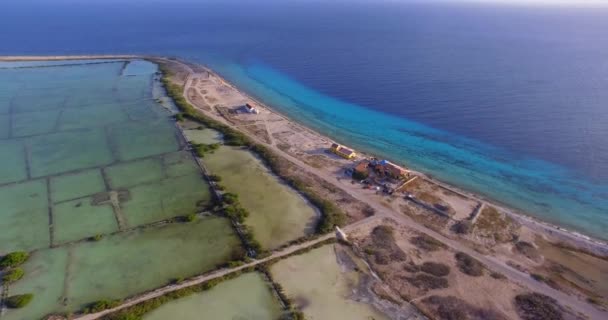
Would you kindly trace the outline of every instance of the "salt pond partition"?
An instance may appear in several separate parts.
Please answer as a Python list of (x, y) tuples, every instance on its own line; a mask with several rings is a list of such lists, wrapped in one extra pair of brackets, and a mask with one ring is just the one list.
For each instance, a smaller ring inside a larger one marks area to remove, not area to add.
[[(196, 222), (184, 224), (171, 222), (173, 217), (191, 214), (205, 209), (211, 202), (210, 189), (190, 153), (184, 150), (185, 144), (168, 111), (153, 99), (152, 91), (157, 65), (144, 61), (66, 61), (62, 63), (13, 64), (4, 62), (0, 68), (0, 255), (16, 250), (33, 251), (31, 260), (24, 265), (27, 276), (9, 287), (9, 294), (34, 293), (34, 299), (28, 307), (17, 311), (11, 309), (1, 319), (36, 319), (49, 312), (72, 311), (93, 300), (121, 298), (163, 285), (172, 277), (182, 277), (204, 272), (240, 253), (241, 247), (226, 219), (215, 217), (199, 218)], [(170, 222), (164, 225), (148, 226), (161, 221)]]

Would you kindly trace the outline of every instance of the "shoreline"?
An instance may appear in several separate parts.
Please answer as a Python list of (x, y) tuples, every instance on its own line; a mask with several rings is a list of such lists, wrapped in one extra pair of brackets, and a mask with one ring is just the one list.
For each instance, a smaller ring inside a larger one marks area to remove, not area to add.
[[(536, 230), (540, 229), (554, 236), (558, 235), (563, 240), (578, 241), (583, 241), (586, 248), (593, 251), (600, 250), (602, 255), (608, 255), (608, 240), (600, 239), (583, 233), (579, 231), (569, 229), (560, 225), (546, 221), (526, 213), (518, 209), (512, 208), (507, 204), (502, 203), (498, 201), (440, 180), (430, 176), (426, 173), (412, 169), (408, 167), (411, 172), (437, 185), (475, 200), (495, 207), (521, 223), (526, 225)], [(302, 129), (331, 141), (335, 141), (335, 139), (318, 132), (276, 110), (252, 95), (240, 89), (229, 81), (223, 76), (205, 64), (186, 61), (179, 59), (174, 59), (189, 66), (202, 67), (207, 72), (216, 76), (226, 85), (232, 88), (261, 106), (278, 115)], [(372, 153), (359, 151), (346, 145), (361, 155), (368, 157), (373, 155)]]
[[(463, 195), (473, 200), (493, 206), (516, 220), (521, 224), (558, 238), (563, 241), (572, 241), (588, 250), (604, 255), (608, 255), (608, 240), (601, 239), (541, 219), (518, 209), (512, 208), (508, 205), (482, 195), (442, 181), (423, 172), (407, 168), (414, 174), (439, 186)], [(200, 68), (217, 77), (225, 84), (269, 111), (283, 118), (301, 129), (330, 141), (336, 140), (316, 131), (276, 110), (256, 97), (238, 88), (223, 76), (205, 64), (192, 62), (173, 57), (146, 55), (55, 55), (53, 56), (0, 56), (0, 61), (5, 62), (34, 61), (88, 60), (119, 59), (140, 59), (153, 61), (156, 59), (176, 61), (191, 67)], [(371, 156), (374, 154), (367, 152), (358, 152), (363, 156)]]

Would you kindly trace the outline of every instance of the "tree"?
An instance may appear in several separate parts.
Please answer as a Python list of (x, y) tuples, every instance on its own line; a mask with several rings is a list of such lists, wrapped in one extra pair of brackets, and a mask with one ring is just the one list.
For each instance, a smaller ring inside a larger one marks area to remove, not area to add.
[(363, 180), (367, 178), (368, 178), (369, 174), (368, 172), (364, 172), (355, 170), (352, 174), (352, 178), (358, 180)]
[(14, 268), (5, 273), (2, 278), (2, 281), (6, 283), (11, 283), (20, 280), (24, 275), (24, 270), (20, 268)]
[(6, 306), (9, 308), (20, 308), (24, 307), (28, 304), (30, 303), (33, 298), (33, 294), (22, 294), (20, 295), (16, 295), (8, 297), (5, 301)]
[(18, 266), (22, 264), (29, 258), (29, 254), (26, 252), (20, 251), (16, 251), (18, 252), (12, 252), (4, 256), (0, 261), (0, 269), (8, 268), (12, 268)]

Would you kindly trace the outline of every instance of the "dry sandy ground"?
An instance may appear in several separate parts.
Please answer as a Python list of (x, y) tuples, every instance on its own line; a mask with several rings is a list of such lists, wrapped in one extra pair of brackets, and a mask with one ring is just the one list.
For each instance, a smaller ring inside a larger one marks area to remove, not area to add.
[[(469, 310), (469, 316), (461, 319), (519, 319), (514, 300), (515, 296), (530, 292), (525, 287), (507, 280), (503, 276), (484, 267), (481, 275), (475, 276), (463, 273), (458, 266), (454, 251), (438, 244), (434, 246), (425, 247), (416, 244), (411, 240), (422, 235), (402, 225), (401, 226), (386, 220), (380, 224), (374, 225), (368, 225), (351, 234), (351, 239), (360, 250), (372, 268), (385, 283), (405, 301), (411, 302), (419, 308), (424, 314), (433, 319), (441, 319), (446, 318), (438, 313), (437, 306), (430, 301), (431, 297), (453, 297), (459, 299), (457, 305), (459, 310)], [(390, 251), (390, 245), (377, 242), (372, 234), (374, 229), (378, 225), (389, 226), (393, 230), (394, 244), (402, 252), (401, 256)], [(425, 263), (440, 263), (447, 269), (447, 274), (432, 276), (421, 268)], [(442, 278), (442, 284), (432, 284), (427, 278), (433, 279)], [(577, 319), (577, 315), (566, 313), (564, 319)], [(476, 317), (471, 314), (481, 315)], [(384, 260), (383, 256), (389, 258)]]
[[(584, 255), (591, 275), (583, 279), (575, 272), (568, 271), (577, 269), (568, 267), (568, 251), (553, 245), (560, 254), (552, 252), (554, 260), (559, 260), (558, 266), (545, 264), (543, 254), (533, 259), (525, 257), (516, 249), (519, 242), (530, 242), (533, 250), (541, 245), (538, 239), (550, 240), (555, 242), (568, 241), (578, 247), (586, 247), (601, 251), (605, 248), (583, 238), (573, 237), (563, 230), (554, 229), (533, 220), (517, 217), (511, 211), (499, 206), (492, 206), (485, 200), (432, 180), (422, 180), (408, 187), (417, 197), (448, 206), (451, 214), (450, 218), (444, 218), (405, 199), (401, 195), (387, 196), (381, 195), (371, 190), (363, 190), (362, 186), (344, 175), (344, 169), (353, 166), (353, 162), (325, 152), (333, 141), (282, 116), (242, 93), (219, 77), (201, 66), (191, 65), (199, 76), (192, 83), (192, 89), (188, 93), (190, 99), (200, 110), (210, 112), (231, 124), (250, 133), (266, 143), (281, 150), (329, 176), (338, 177), (340, 187), (352, 194), (364, 195), (367, 201), (373, 201), (396, 212), (403, 212), (418, 222), (452, 239), (456, 239), (482, 253), (490, 255), (528, 273), (556, 273), (562, 278), (575, 279), (579, 281), (560, 281), (561, 286), (553, 286), (566, 292), (579, 295), (584, 299), (590, 297), (601, 304), (606, 304), (602, 289), (607, 279), (602, 267), (606, 260), (597, 258), (593, 260), (579, 250), (574, 250), (577, 255)], [(347, 212), (350, 221), (355, 221), (373, 213), (366, 204), (316, 177), (302, 173), (294, 164), (290, 171), (338, 204)], [(451, 229), (459, 221), (464, 221), (470, 217), (479, 203), (485, 204), (469, 233), (460, 235)], [(477, 280), (471, 282), (486, 289), (471, 292), (482, 292), (504, 284), (495, 279)], [(178, 82), (185, 83), (188, 71), (176, 64)], [(448, 290), (469, 294), (467, 287), (456, 280), (456, 284)], [(251, 103), (259, 110), (259, 114), (246, 113), (243, 107), (244, 103)], [(482, 307), (484, 295), (478, 296), (472, 293), (472, 305)], [(494, 307), (505, 315), (511, 314), (506, 303)], [(437, 253), (430, 256), (435, 259), (450, 261), (449, 257)], [(580, 287), (580, 283), (585, 283), (587, 288)], [(484, 288), (485, 282), (491, 283)], [(494, 207), (498, 210), (488, 210)]]

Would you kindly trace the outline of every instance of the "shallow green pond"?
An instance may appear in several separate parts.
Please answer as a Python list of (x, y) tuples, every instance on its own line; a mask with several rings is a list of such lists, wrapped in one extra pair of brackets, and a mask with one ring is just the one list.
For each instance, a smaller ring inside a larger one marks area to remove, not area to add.
[[(67, 66), (56, 66), (57, 62), (35, 63), (45, 68), (18, 68), (22, 63), (3, 63), (0, 69), (0, 197), (18, 197), (5, 202), (0, 202), (0, 228), (5, 231), (0, 234), (0, 254), (16, 249), (29, 250), (50, 247), (52, 238), (58, 244), (81, 239), (97, 234), (117, 231), (116, 220), (124, 221), (127, 228), (167, 219), (200, 211), (211, 199), (208, 185), (201, 175), (193, 158), (185, 151), (177, 130), (168, 110), (155, 102), (152, 92), (157, 65), (144, 61), (135, 61), (127, 64), (123, 61), (84, 65), (76, 61)], [(100, 205), (93, 200), (107, 197), (113, 191), (122, 193), (117, 205), (122, 209), (118, 213), (107, 201)], [(33, 204), (29, 203), (32, 197), (36, 198)]]
[[(210, 203), (210, 190), (191, 154), (186, 150), (169, 111), (155, 102), (152, 91), (157, 66), (142, 60), (133, 64), (117, 61), (109, 63), (18, 69), (21, 64), (2, 63), (0, 74), (0, 255), (17, 250), (32, 251), (31, 259), (24, 265), (25, 277), (9, 287), (9, 294), (34, 293), (34, 300), (27, 308), (6, 311), (1, 320), (25, 320), (38, 319), (49, 313), (75, 311), (87, 303), (102, 299), (119, 299), (165, 285), (173, 278), (190, 276), (206, 272), (229, 260), (243, 250), (227, 219), (216, 217), (200, 217), (193, 223), (157, 223), (178, 216), (199, 212)], [(101, 241), (86, 240), (97, 235), (102, 235)]]
[(314, 208), (292, 188), (282, 182), (266, 168), (262, 162), (249, 151), (233, 147), (223, 146), (212, 154), (205, 155), (203, 161), (211, 173), (219, 175), (222, 179), (221, 184), (225, 186), (227, 191), (238, 194), (241, 204), (250, 211), (250, 216), (246, 218), (245, 224), (251, 227), (257, 240), (261, 243), (264, 248), (272, 249), (290, 241), (314, 232), (314, 225), (318, 216)]
[(271, 266), (271, 273), (275, 281), (282, 285), (288, 296), (300, 306), (307, 319), (316, 320), (334, 319), (367, 320), (371, 319), (382, 320), (388, 318), (369, 305), (355, 301), (351, 299), (352, 289), (357, 285), (359, 280), (358, 273), (354, 271), (343, 271), (337, 261), (333, 245), (326, 245), (301, 255), (295, 256), (280, 261)]
[(35, 297), (31, 305), (22, 309), (9, 311), (1, 319), (14, 320), (26, 320), (37, 319), (49, 313), (63, 310), (72, 311), (80, 309), (84, 304), (103, 299), (120, 299), (167, 284), (172, 278), (193, 276), (214, 269), (217, 265), (229, 260), (240, 251), (240, 244), (227, 219), (215, 217), (206, 217), (191, 223), (165, 225), (106, 237), (96, 242), (84, 242), (65, 247), (36, 251), (24, 266), (26, 277), (10, 286), (9, 294), (33, 293)]
[(259, 273), (251, 272), (221, 283), (210, 290), (170, 302), (144, 316), (143, 320), (164, 320), (169, 319), (192, 320), (206, 319), (223, 320), (245, 319), (252, 320), (269, 320), (278, 319), (282, 313), (280, 306), (269, 286)]

